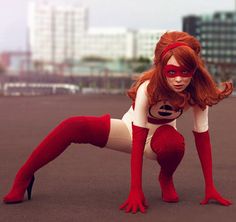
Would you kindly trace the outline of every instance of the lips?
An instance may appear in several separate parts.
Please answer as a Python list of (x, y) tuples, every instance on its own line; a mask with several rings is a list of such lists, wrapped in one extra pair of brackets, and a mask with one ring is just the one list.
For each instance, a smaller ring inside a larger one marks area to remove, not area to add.
[(178, 89), (183, 87), (183, 85), (174, 85), (174, 87)]

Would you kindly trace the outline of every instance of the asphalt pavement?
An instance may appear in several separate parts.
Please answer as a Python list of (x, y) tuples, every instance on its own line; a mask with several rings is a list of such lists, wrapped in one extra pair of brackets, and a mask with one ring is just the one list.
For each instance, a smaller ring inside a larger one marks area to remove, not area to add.
[[(190, 112), (185, 114), (178, 119), (177, 126), (180, 132), (184, 135), (186, 142), (186, 150), (184, 158), (176, 172), (174, 177), (177, 191), (180, 197), (180, 203), (166, 203), (161, 200), (160, 188), (157, 179), (159, 167), (156, 161), (144, 159), (143, 174), (143, 189), (149, 204), (149, 208), (147, 214), (126, 214), (118, 209), (119, 205), (125, 201), (129, 192), (130, 155), (106, 149), (101, 149), (88, 144), (72, 145), (58, 158), (37, 172), (31, 201), (25, 201), (21, 204), (9, 205), (0, 202), (0, 222), (35, 222), (42, 221), (59, 222), (63, 221), (100, 222), (124, 222), (134, 221), (157, 222), (182, 222), (186, 221), (197, 222), (222, 222), (231, 222), (236, 221), (236, 130), (236, 97), (230, 97), (210, 109), (209, 121), (212, 146), (214, 180), (218, 190), (223, 196), (232, 200), (235, 204), (228, 207), (221, 206), (213, 201), (205, 206), (198, 204), (204, 196), (204, 181), (192, 134), (192, 120)], [(101, 115), (109, 112), (113, 118), (121, 118), (123, 114), (130, 106), (130, 100), (124, 95), (60, 95), (56, 96), (16, 97), (0, 97), (0, 195), (1, 199), (9, 190), (16, 172), (43, 137), (62, 120), (70, 116), (79, 115)]]

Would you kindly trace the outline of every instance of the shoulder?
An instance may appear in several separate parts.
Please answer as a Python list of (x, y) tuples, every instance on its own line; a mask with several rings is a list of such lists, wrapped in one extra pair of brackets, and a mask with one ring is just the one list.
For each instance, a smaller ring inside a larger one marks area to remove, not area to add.
[(148, 97), (147, 88), (149, 81), (146, 81), (141, 84), (140, 85), (137, 91), (136, 97), (135, 100), (135, 105), (136, 109), (138, 107), (142, 108), (141, 107), (143, 108), (148, 106)]
[(150, 80), (147, 80), (145, 81), (141, 84), (140, 84), (139, 88), (142, 89), (147, 89), (148, 83), (149, 85)]
[(145, 127), (147, 122), (147, 115), (149, 103), (148, 104), (147, 87), (148, 83), (149, 82), (145, 81), (139, 87), (137, 91), (136, 97), (135, 100), (134, 113), (134, 117), (133, 121), (134, 125)]
[(147, 96), (147, 88), (150, 81), (151, 80), (147, 80), (145, 81), (141, 84), (140, 85), (137, 91), (137, 95), (143, 94), (143, 96)]
[(142, 97), (143, 97), (147, 99), (148, 97), (148, 95), (147, 88), (150, 81), (148, 80), (145, 81), (141, 84), (140, 85), (137, 91), (137, 97), (135, 98)]

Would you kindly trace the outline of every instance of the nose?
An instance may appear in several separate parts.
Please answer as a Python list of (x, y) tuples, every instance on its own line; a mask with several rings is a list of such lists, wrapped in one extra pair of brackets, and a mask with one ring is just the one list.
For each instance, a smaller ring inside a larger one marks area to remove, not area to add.
[(182, 77), (180, 76), (176, 76), (175, 79), (175, 81), (179, 83), (182, 82)]

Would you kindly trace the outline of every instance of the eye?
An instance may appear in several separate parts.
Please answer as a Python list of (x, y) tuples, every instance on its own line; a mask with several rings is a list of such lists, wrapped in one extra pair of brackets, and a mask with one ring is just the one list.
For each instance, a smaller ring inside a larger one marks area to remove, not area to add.
[(176, 71), (172, 70), (170, 70), (169, 69), (168, 74), (172, 75), (176, 74)]
[(189, 71), (188, 70), (184, 70), (183, 69), (182, 74), (189, 74)]

